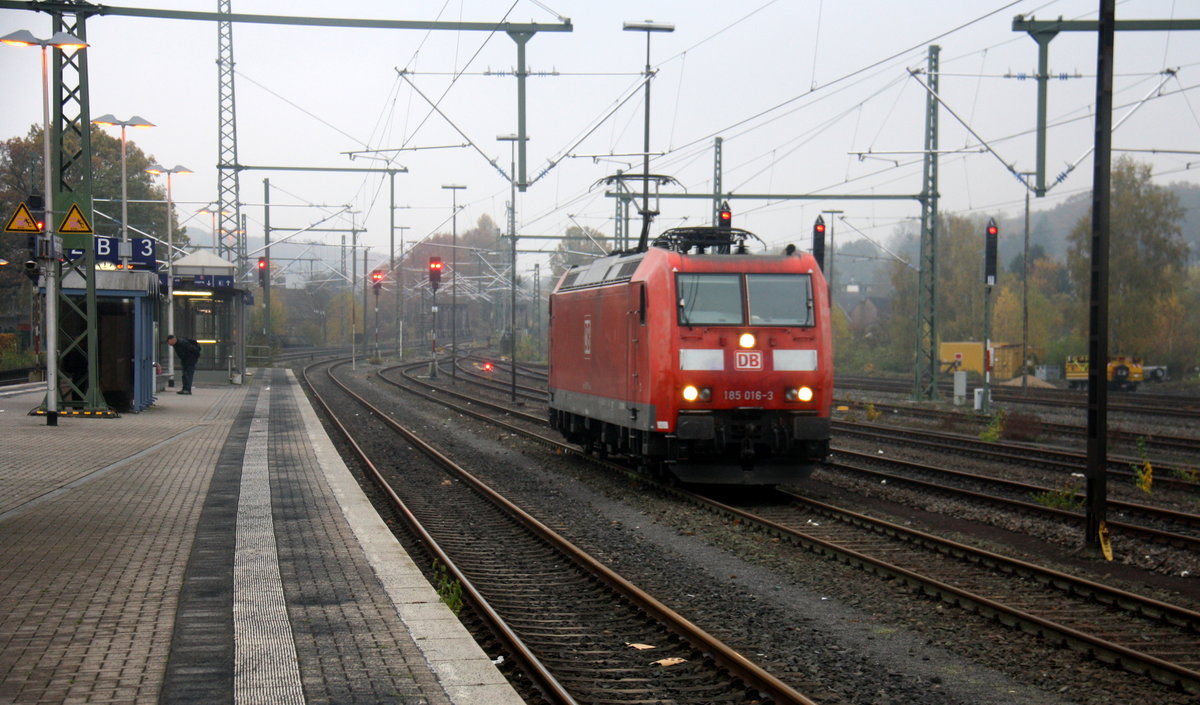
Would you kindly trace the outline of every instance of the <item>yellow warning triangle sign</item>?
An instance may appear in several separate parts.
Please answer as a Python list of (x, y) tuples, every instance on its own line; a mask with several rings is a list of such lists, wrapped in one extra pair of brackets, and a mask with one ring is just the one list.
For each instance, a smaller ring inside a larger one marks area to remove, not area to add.
[(93, 234), (92, 227), (77, 204), (73, 203), (58, 228), (59, 234)]
[(8, 221), (4, 229), (6, 232), (29, 233), (38, 233), (42, 230), (24, 202), (18, 204), (18, 207)]

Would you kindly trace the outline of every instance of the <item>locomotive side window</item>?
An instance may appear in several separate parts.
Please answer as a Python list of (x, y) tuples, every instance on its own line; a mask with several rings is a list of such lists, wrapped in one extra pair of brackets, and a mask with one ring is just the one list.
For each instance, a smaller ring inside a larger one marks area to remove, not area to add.
[(677, 278), (677, 291), (679, 307), (679, 322), (683, 325), (740, 325), (744, 323), (742, 301), (741, 276), (737, 274), (710, 274), (678, 273)]
[(751, 325), (800, 326), (814, 326), (811, 288), (811, 277), (807, 274), (746, 274), (747, 290)]

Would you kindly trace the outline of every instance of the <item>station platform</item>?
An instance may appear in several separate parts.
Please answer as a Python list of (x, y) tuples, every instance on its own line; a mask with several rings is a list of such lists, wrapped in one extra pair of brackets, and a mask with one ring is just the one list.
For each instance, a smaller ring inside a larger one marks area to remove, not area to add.
[(434, 591), (376, 513), (335, 450), (297, 381), (288, 370), (258, 370), (245, 385), (198, 383), (190, 396), (167, 391), (147, 410), (113, 419), (61, 417), (54, 428), (27, 413), (43, 399), (41, 390), (0, 397), (0, 703), (383, 703), (446, 705), (514, 704), (523, 702)]

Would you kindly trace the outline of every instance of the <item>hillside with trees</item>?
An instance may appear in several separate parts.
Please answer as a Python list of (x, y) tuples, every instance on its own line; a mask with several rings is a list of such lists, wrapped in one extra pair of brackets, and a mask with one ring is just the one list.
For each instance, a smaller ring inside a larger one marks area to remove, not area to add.
[[(1168, 365), (1177, 378), (1200, 363), (1200, 262), (1200, 188), (1188, 185), (1155, 185), (1149, 167), (1126, 157), (1114, 162), (1110, 263), (1110, 349), (1112, 353), (1144, 357), (1147, 364)], [(1029, 342), (1033, 364), (1061, 365), (1066, 355), (1086, 353), (1090, 255), (1090, 197), (1082, 194), (1031, 218), (1028, 301)], [(892, 248), (904, 261), (886, 255), (870, 268), (858, 263), (852, 277), (872, 284), (856, 294), (839, 287), (837, 312), (844, 318), (835, 347), (838, 369), (852, 375), (879, 371), (910, 374), (915, 351), (916, 259), (918, 234), (908, 231), (897, 236), (899, 243)], [(981, 341), (983, 336), (982, 233), (989, 216), (940, 215), (938, 291), (939, 337), (944, 341)], [(1001, 224), (1000, 261), (1005, 263), (994, 291), (993, 341), (1018, 344), (1022, 338), (1023, 305), (1023, 221), (996, 217)], [(871, 248), (852, 243), (843, 247), (867, 262)], [(864, 325), (863, 306), (888, 312)], [(838, 274), (840, 285), (849, 280)]]

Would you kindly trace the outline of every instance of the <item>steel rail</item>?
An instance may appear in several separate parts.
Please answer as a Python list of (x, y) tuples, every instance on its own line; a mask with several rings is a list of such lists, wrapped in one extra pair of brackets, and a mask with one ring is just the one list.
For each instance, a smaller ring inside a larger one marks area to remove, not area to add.
[[(888, 472), (833, 461), (825, 464), (831, 468), (849, 471), (884, 479), (889, 482), (909, 484), (929, 492), (961, 496), (976, 501), (984, 501), (1041, 515), (1078, 521), (1084, 518), (1080, 513), (1033, 503), (991, 495)], [(894, 459), (883, 458), (873, 455), (838, 449), (834, 454), (853, 457), (861, 461), (893, 464), (921, 471), (960, 477), (969, 481), (990, 483), (1015, 489), (1050, 491), (1046, 488), (995, 478), (991, 478)], [(1200, 537), (1161, 530), (1109, 519), (1108, 525), (1111, 530), (1140, 536), (1151, 541), (1179, 546), (1186, 549), (1200, 549)], [(1147, 515), (1159, 515), (1162, 520), (1189, 524), (1194, 527), (1200, 516), (1109, 500), (1109, 505), (1115, 507), (1121, 505), (1125, 511), (1135, 511)]]
[[(567, 705), (576, 705), (576, 701), (514, 632), (448, 556), (397, 494), (309, 380), (308, 371), (327, 362), (318, 362), (303, 368), (303, 378), (311, 394), (325, 411), (326, 418), (334, 425), (370, 475), (373, 481), (388, 498), (394, 509), (400, 513), (410, 530), (461, 585), (467, 598), (483, 620), (514, 654), (538, 689), (552, 702)], [(378, 417), (387, 422), (408, 441), (432, 457), (445, 457), (380, 412)], [(328, 378), (346, 393), (374, 410), (375, 409), (335, 378), (332, 373), (332, 368), (345, 362), (330, 364), (327, 370)]]
[[(817, 552), (843, 560), (850, 560), (875, 572), (900, 578), (910, 585), (931, 590), (949, 603), (965, 607), (972, 606), (981, 614), (1040, 636), (1057, 636), (1062, 644), (1152, 678), (1162, 683), (1200, 693), (1200, 672), (1040, 617), (859, 552), (782, 525), (765, 518), (677, 487), (667, 487), (638, 475), (630, 475), (660, 490), (730, 515), (789, 537)], [(1005, 572), (1023, 571), (1045, 584), (1069, 593), (1090, 594), (1097, 602), (1200, 633), (1200, 612), (1132, 593), (1040, 566), (986, 551), (829, 505), (787, 492), (781, 492), (793, 501), (809, 505), (839, 516), (851, 517), (852, 522), (877, 527), (889, 534), (907, 536), (942, 553), (983, 564), (990, 564)], [(537, 438), (582, 456), (582, 452), (574, 446), (542, 437)], [(490, 421), (525, 434), (535, 435), (499, 421)], [(459, 409), (485, 419), (485, 414)], [(613, 466), (616, 470), (632, 474), (619, 466)], [(1075, 519), (1076, 514), (1061, 512)], [(1040, 510), (1048, 508), (1029, 505)]]
[[(338, 382), (339, 386), (424, 453), (465, 482), (490, 501), (507, 512), (532, 531), (570, 557), (580, 566), (615, 589), (673, 632), (686, 639), (715, 662), (748, 685), (780, 704), (817, 705), (813, 701), (786, 684), (603, 564), (521, 509), (366, 401)], [(494, 423), (495, 419), (472, 411), (456, 408), (456, 410), (478, 416)], [(422, 367), (425, 363), (416, 363), (407, 367), (411, 369)], [(513, 426), (509, 427), (524, 434), (530, 433)], [(444, 403), (435, 396), (429, 395), (432, 400)]]
[[(862, 406), (870, 404), (880, 411), (889, 411), (937, 419), (953, 419), (982, 426), (991, 421), (991, 417), (982, 415), (972, 415), (933, 408), (897, 405), (877, 402), (867, 402), (835, 398), (834, 405)], [(1139, 434), (1121, 431), (1117, 428), (1110, 427), (1111, 439), (1116, 442), (1131, 443), (1137, 438), (1144, 438), (1151, 449), (1157, 452), (1195, 452), (1200, 450), (1200, 438), (1169, 436), (1158, 434)], [(1039, 422), (1040, 429), (1067, 436), (1078, 437), (1083, 436), (1086, 430), (1083, 426), (1048, 422)]]
[[(1134, 413), (1149, 413), (1188, 418), (1200, 416), (1200, 399), (1193, 397), (1163, 395), (1159, 394), (1135, 392), (1128, 395), (1122, 395), (1121, 402), (1109, 405), (1110, 412)], [(1085, 404), (1085, 392), (1059, 389), (1029, 389), (1027, 393), (993, 385), (992, 389), (994, 401), (1061, 407), (1079, 408)], [(855, 390), (889, 392), (907, 394), (911, 392), (911, 382), (906, 384), (901, 380), (840, 376), (835, 381), (835, 387)], [(952, 387), (944, 382), (940, 388), (947, 394), (952, 396)], [(1159, 404), (1168, 406), (1153, 406), (1149, 404)]]
[[(1043, 618), (840, 545), (833, 543), (711, 499), (697, 496), (699, 501), (709, 504), (728, 514), (763, 527), (778, 535), (788, 537), (819, 553), (832, 554), (902, 580), (921, 589), (931, 588), (945, 601), (962, 606), (972, 605), (982, 614), (1042, 637), (1059, 635), (1064, 643), (1076, 649), (1149, 676), (1162, 683), (1200, 693), (1200, 672)], [(1008, 570), (1017, 570), (1038, 576), (1039, 580), (1069, 592), (1077, 590), (1093, 594), (1100, 603), (1118, 606), (1128, 611), (1134, 606), (1138, 614), (1195, 631), (1200, 630), (1200, 613), (1004, 556), (829, 505), (788, 492), (782, 492), (792, 501), (811, 506), (831, 515), (848, 517), (855, 523), (862, 523), (894, 535), (905, 535), (924, 544), (938, 547), (939, 552), (983, 562), (991, 562)]]
[[(1069, 472), (1082, 472), (1087, 455), (1075, 451), (1021, 443), (984, 441), (972, 436), (909, 427), (887, 426), (872, 426), (844, 421), (833, 421), (833, 427), (839, 433), (911, 445), (928, 445), (944, 450), (959, 450), (987, 456), (994, 459), (1020, 461)], [(1153, 461), (1155, 486), (1165, 485), (1183, 491), (1200, 491), (1200, 476), (1194, 481), (1169, 476), (1173, 472), (1183, 473), (1186, 469), (1163, 462)], [(1141, 465), (1143, 459), (1109, 454), (1109, 477), (1134, 478), (1134, 473), (1128, 469), (1132, 465)]]

